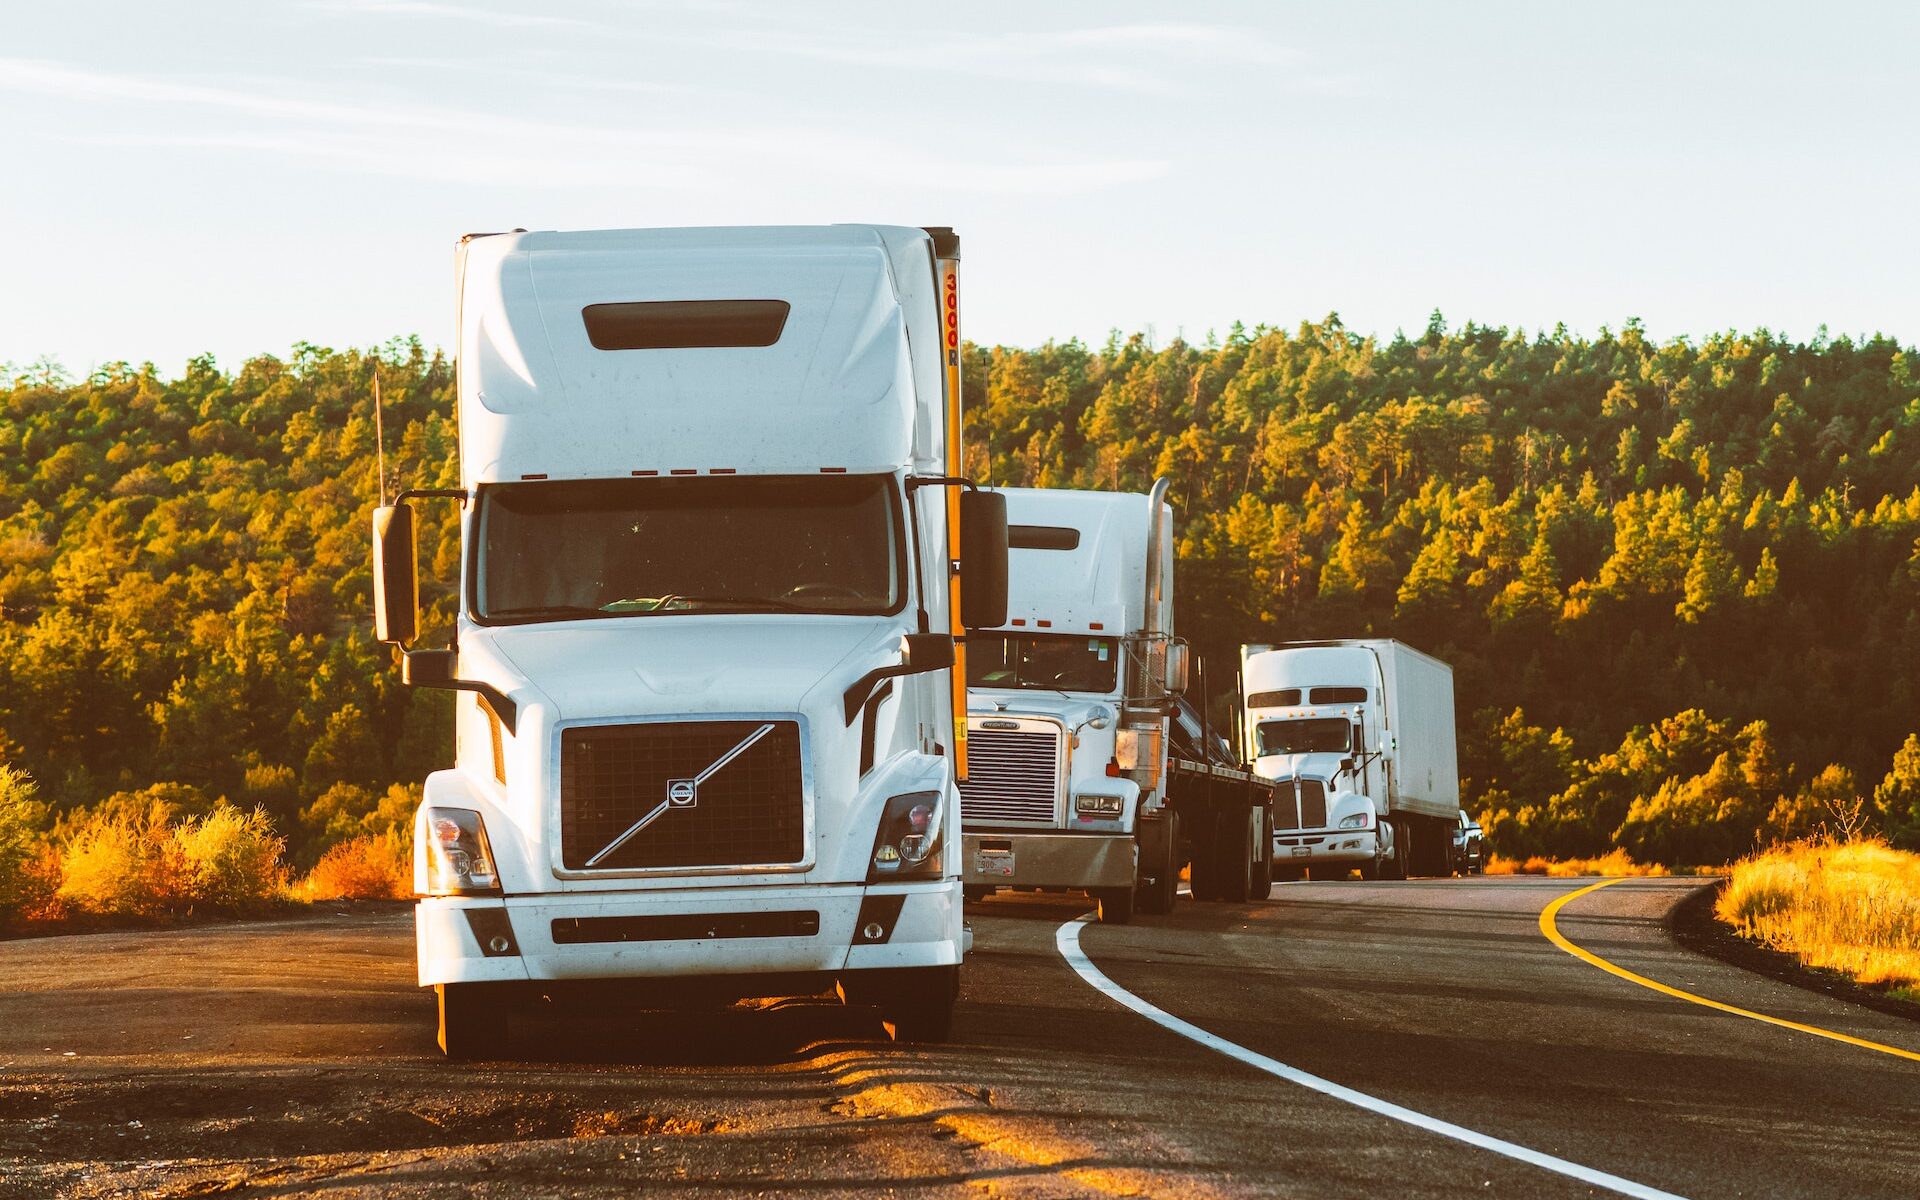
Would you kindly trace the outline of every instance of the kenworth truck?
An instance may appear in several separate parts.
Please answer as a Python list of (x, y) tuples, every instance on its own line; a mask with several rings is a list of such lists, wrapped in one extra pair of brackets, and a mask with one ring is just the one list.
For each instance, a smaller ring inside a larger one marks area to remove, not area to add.
[[(1126, 922), (1137, 905), (1149, 912), (1171, 911), (1182, 864), (1193, 861), (1193, 893), (1201, 898), (1242, 900), (1267, 890), (1267, 784), (1204, 749), (1204, 734), (1179, 696), (1187, 682), (1187, 646), (1173, 637), (1172, 520), (1163, 479), (1149, 495), (1037, 489), (1007, 489), (1010, 552), (1008, 620), (1004, 628), (973, 631), (968, 642), (970, 778), (961, 786), (965, 877), (970, 897), (983, 898), (999, 887), (1084, 890), (1096, 900), (1101, 921)], [(1195, 727), (1176, 740), (1170, 717)]]
[(1367, 879), (1451, 874), (1452, 833), (1459, 816), (1459, 786), (1451, 667), (1396, 640), (1373, 639), (1244, 646), (1242, 653), (1245, 752), (1258, 772), (1283, 788), (1274, 830), (1276, 873), (1297, 879), (1303, 869), (1316, 877), (1343, 878), (1356, 866)]
[[(457, 690), (455, 765), (427, 777), (414, 831), (418, 981), (438, 993), (440, 1045), (450, 1057), (487, 1056), (500, 1050), (509, 1008), (528, 998), (615, 994), (634, 1007), (826, 992), (878, 1008), (897, 1038), (939, 1040), (947, 1036), (964, 952), (957, 782), (965, 770), (963, 627), (1005, 621), (1005, 501), (961, 481), (957, 239), (947, 229), (838, 226), (469, 235), (457, 248), (459, 489), (407, 492), (374, 512), (375, 633), (399, 648), (405, 684)], [(412, 500), (460, 503), (461, 600), (448, 649), (409, 648), (419, 628)]]

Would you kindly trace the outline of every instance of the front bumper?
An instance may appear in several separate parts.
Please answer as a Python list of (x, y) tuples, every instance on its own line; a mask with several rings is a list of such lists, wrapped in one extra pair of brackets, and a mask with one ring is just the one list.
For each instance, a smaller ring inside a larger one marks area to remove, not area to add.
[[(871, 969), (958, 965), (964, 956), (961, 888), (957, 881), (937, 880), (920, 883), (718, 888), (514, 896), (424, 898), (415, 906), (419, 985), (491, 981), (624, 979), (824, 973)], [(629, 931), (646, 925), (638, 940), (599, 940), (606, 926), (624, 921)], [(874, 923), (884, 925), (884, 937), (871, 939), (865, 930)]]
[(970, 885), (1057, 887), (1082, 889), (1132, 887), (1137, 877), (1137, 844), (1131, 834), (1062, 833), (1051, 831), (965, 832), (962, 836), (962, 859), (965, 882)]
[(1273, 862), (1276, 867), (1330, 863), (1359, 864), (1374, 861), (1378, 855), (1378, 835), (1375, 829), (1357, 830), (1285, 831), (1274, 835)]

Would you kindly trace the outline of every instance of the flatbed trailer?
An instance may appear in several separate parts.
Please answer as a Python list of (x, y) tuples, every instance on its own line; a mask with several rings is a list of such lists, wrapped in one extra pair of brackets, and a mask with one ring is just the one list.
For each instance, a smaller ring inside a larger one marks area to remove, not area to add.
[(1185, 846), (1175, 850), (1189, 861), (1190, 893), (1195, 900), (1236, 902), (1266, 897), (1273, 881), (1272, 838), (1276, 784), (1243, 769), (1172, 756), (1167, 761), (1167, 793), (1175, 834)]

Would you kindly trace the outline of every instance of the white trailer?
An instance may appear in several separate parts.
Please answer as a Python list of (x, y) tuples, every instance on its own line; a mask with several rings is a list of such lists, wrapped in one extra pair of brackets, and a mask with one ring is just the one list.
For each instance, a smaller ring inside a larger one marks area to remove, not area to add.
[(1186, 647), (1174, 637), (1172, 516), (1163, 479), (1148, 495), (1048, 489), (1007, 489), (1010, 551), (1008, 621), (1003, 627), (968, 634), (970, 773), (961, 788), (965, 877), (970, 895), (980, 899), (1000, 887), (1084, 890), (1096, 899), (1102, 921), (1127, 922), (1137, 905), (1153, 913), (1172, 909), (1181, 863), (1194, 860), (1194, 893), (1210, 899), (1243, 899), (1267, 889), (1266, 802), (1273, 790), (1247, 772), (1173, 755), (1168, 721), (1186, 684)]
[(1284, 877), (1305, 869), (1339, 875), (1356, 866), (1368, 878), (1450, 874), (1451, 833), (1460, 812), (1452, 670), (1447, 664), (1390, 638), (1243, 646), (1242, 653), (1243, 736), (1245, 752), (1257, 772), (1290, 788), (1294, 805), (1283, 795), (1276, 818), (1275, 871)]
[[(999, 625), (1005, 618), (1005, 501), (961, 486), (957, 240), (949, 230), (839, 226), (471, 235), (457, 249), (459, 489), (408, 492), (374, 512), (376, 636), (400, 647), (406, 684), (457, 690), (455, 765), (428, 777), (414, 832), (418, 982), (438, 992), (441, 1047), (456, 1058), (497, 1054), (515, 1002), (612, 984), (635, 1006), (839, 989), (849, 1002), (875, 1005), (902, 1039), (946, 1037), (967, 940), (961, 904), (957, 778), (965, 773), (964, 675), (955, 641), (964, 624)], [(462, 593), (451, 649), (404, 649), (419, 632), (411, 499), (443, 495), (461, 503)]]

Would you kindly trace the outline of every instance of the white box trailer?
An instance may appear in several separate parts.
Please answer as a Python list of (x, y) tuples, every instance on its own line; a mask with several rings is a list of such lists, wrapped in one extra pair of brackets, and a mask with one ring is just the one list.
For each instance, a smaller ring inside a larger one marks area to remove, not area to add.
[[(945, 1038), (968, 938), (962, 918), (957, 784), (966, 767), (963, 626), (1005, 621), (1005, 502), (999, 495), (960, 488), (958, 240), (949, 229), (838, 226), (470, 235), (457, 248), (459, 488), (408, 492), (374, 512), (375, 634), (400, 648), (406, 684), (457, 690), (455, 765), (427, 777), (414, 832), (418, 981), (439, 993), (441, 1047), (456, 1058), (499, 1053), (507, 1012), (519, 999), (617, 983), (631, 1004), (807, 993), (837, 986), (850, 1002), (876, 1005), (901, 1038)], [(462, 594), (450, 649), (419, 649), (412, 499), (457, 498), (462, 508)]]
[(1355, 865), (1368, 875), (1449, 874), (1452, 831), (1460, 808), (1452, 670), (1448, 664), (1392, 639), (1356, 639), (1242, 647), (1243, 736), (1246, 755), (1260, 775), (1294, 784), (1298, 808), (1289, 818), (1285, 804), (1275, 830), (1278, 873), (1288, 875), (1287, 864), (1341, 873)]

